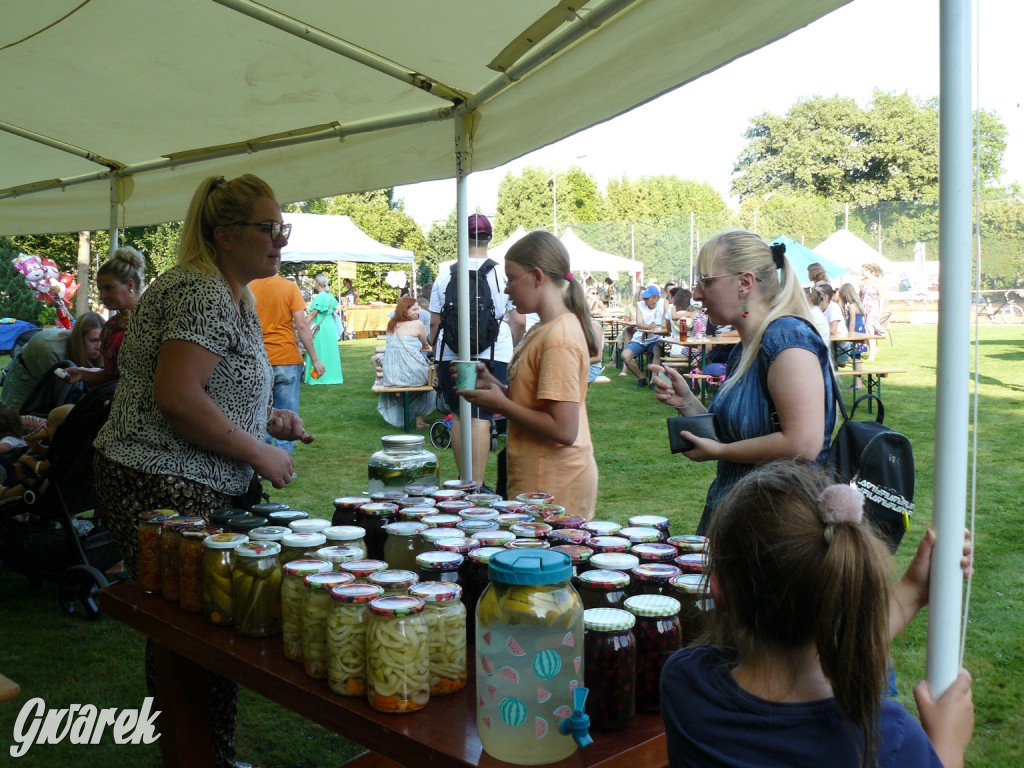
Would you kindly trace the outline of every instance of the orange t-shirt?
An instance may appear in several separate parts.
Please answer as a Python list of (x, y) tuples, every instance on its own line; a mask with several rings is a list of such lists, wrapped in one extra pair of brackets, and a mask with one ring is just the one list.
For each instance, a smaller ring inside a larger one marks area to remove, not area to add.
[(305, 304), (300, 290), (294, 282), (278, 275), (272, 277), (252, 281), (249, 286), (256, 299), (256, 308), (263, 334), (266, 351), (271, 365), (296, 365), (304, 363), (299, 348), (292, 314), (297, 311), (305, 312)]

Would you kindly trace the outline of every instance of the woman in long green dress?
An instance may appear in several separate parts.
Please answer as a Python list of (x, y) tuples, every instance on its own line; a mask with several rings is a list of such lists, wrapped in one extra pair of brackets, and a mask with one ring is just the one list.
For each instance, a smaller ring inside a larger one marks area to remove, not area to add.
[(310, 356), (306, 355), (307, 366), (304, 378), (305, 384), (318, 385), (343, 383), (343, 375), (333, 314), (338, 305), (338, 301), (328, 289), (328, 280), (325, 274), (321, 273), (315, 276), (314, 287), (315, 295), (310, 305), (307, 316), (313, 335), (315, 349), (326, 369), (324, 374), (317, 378), (312, 377), (312, 366), (308, 364)]

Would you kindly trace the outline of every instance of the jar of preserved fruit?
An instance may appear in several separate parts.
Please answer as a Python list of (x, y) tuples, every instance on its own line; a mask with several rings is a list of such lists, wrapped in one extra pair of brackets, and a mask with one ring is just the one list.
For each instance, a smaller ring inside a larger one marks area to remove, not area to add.
[(691, 553), (702, 553), (707, 551), (708, 545), (708, 540), (705, 536), (691, 535), (678, 535), (669, 537), (666, 542), (676, 547), (679, 555)]
[(431, 528), (454, 528), (458, 523), (462, 522), (462, 518), (457, 514), (451, 514), (436, 512), (434, 514), (422, 517), (421, 522)]
[(602, 552), (593, 554), (590, 560), (590, 567), (594, 569), (605, 570), (616, 570), (629, 573), (640, 564), (639, 558), (629, 553), (613, 552)]
[(634, 546), (641, 543), (658, 542), (662, 540), (662, 535), (656, 528), (627, 526), (621, 529), (617, 535), (628, 540)]
[(409, 495), (403, 490), (383, 490), (370, 493), (371, 503), (383, 503), (394, 504), (398, 507), (400, 502), (409, 498)]
[(416, 711), (423, 708), (429, 702), (430, 690), (429, 641), (426, 621), (423, 615), (424, 603), (420, 599), (406, 595), (376, 598), (370, 602), (370, 619), (367, 631), (367, 690), (369, 704), (376, 710), (387, 713), (400, 713)]
[(384, 591), (384, 596), (402, 596), (407, 595), (408, 589), (418, 581), (416, 573), (410, 570), (402, 569), (389, 569), (372, 573), (367, 576), (367, 582), (381, 587)]
[[(589, 569), (589, 561), (594, 552), (591, 549), (582, 545), (566, 544), (552, 545), (552, 550), (562, 552), (568, 555), (572, 562), (572, 579), (577, 579), (579, 575)], [(576, 585), (575, 580), (572, 584)]]
[(282, 629), (284, 654), (286, 658), (300, 662), (304, 660), (303, 639), (303, 624), (308, 593), (305, 584), (305, 577), (310, 574), (331, 573), (332, 565), (326, 561), (315, 559), (300, 559), (288, 562), (283, 567), (283, 575), (281, 592), (282, 608)]
[(367, 556), (366, 544), (364, 539), (365, 533), (364, 529), (358, 526), (340, 525), (327, 527), (322, 533), (326, 537), (328, 545), (354, 547), (360, 550), (361, 554), (360, 559), (365, 559)]
[(623, 730), (635, 716), (635, 691), (637, 648), (633, 632), (635, 618), (629, 611), (612, 608), (596, 608), (584, 610), (584, 665), (587, 670), (601, 670), (599, 674), (589, 676), (587, 680), (589, 691), (586, 708), (592, 730), (605, 732)]
[(411, 522), (394, 522), (386, 526), (387, 537), (384, 544), (383, 557), (391, 569), (415, 570), (416, 566), (416, 556), (419, 550), (419, 536), (426, 528), (425, 523)]
[(461, 499), (436, 501), (435, 505), (439, 514), (454, 515), (458, 515), (463, 510), (472, 508), (473, 504), (465, 498)]
[(409, 483), (438, 484), (438, 459), (434, 454), (424, 448), (424, 437), (420, 435), (406, 434), (384, 435), (381, 439), (382, 449), (371, 456), (368, 463), (369, 490), (371, 493), (389, 489), (401, 491)]
[(235, 547), (249, 540), (244, 534), (225, 532), (207, 536), (204, 540), (203, 577), (203, 612), (208, 621), (219, 626), (233, 626), (233, 599), (232, 576)]
[(496, 520), (463, 519), (455, 526), (463, 535), (468, 537), (478, 532), (493, 530), (500, 530)]
[[(270, 515), (291, 511), (289, 505), (284, 503), (268, 502), (261, 502), (253, 505), (249, 510), (252, 514), (268, 518), (270, 521)], [(273, 522), (274, 525), (285, 525), (287, 523)]]
[(436, 504), (436, 500), (429, 496), (407, 494), (404, 498), (398, 499), (394, 502), (398, 506), (400, 511), (409, 508), (434, 507)]
[(177, 518), (179, 513), (169, 510), (153, 510), (139, 514), (139, 520), (137, 546), (137, 560), (138, 580), (142, 589), (148, 593), (162, 592), (161, 557), (160, 542), (163, 524)]
[(328, 660), (328, 684), (333, 691), (343, 696), (356, 697), (366, 696), (366, 632), (369, 621), (369, 602), (383, 594), (381, 588), (368, 584), (349, 584), (331, 589), (332, 604), (327, 626)]
[(564, 545), (585, 545), (587, 541), (591, 538), (591, 534), (584, 530), (579, 528), (557, 528), (548, 534), (547, 539), (553, 546)]
[(179, 605), (184, 611), (197, 614), (203, 612), (203, 562), (205, 553), (204, 538), (220, 530), (204, 526), (196, 528), (190, 528), (182, 532), (182, 540), (178, 548), (179, 594)]
[(431, 497), (439, 488), (438, 484), (420, 483), (411, 483), (402, 488), (410, 497)]
[(348, 573), (326, 572), (305, 575), (304, 582), (307, 591), (302, 625), (304, 669), (307, 675), (316, 679), (323, 679), (327, 678), (328, 658), (327, 622), (331, 604), (331, 589), (354, 582), (354, 576)]
[(499, 528), (503, 530), (510, 530), (513, 525), (532, 522), (534, 518), (529, 514), (521, 512), (510, 512), (506, 513), (500, 513), (497, 520), (499, 524)]
[(398, 511), (398, 515), (401, 521), (414, 522), (422, 522), (424, 517), (437, 514), (436, 508), (432, 506), (410, 506), (408, 507), (400, 507)]
[(177, 603), (180, 596), (179, 549), (184, 531), (190, 529), (202, 529), (206, 526), (202, 517), (179, 517), (163, 522), (160, 540), (160, 558), (161, 590), (164, 598)]
[(461, 593), (460, 570), (465, 558), (456, 552), (433, 551), (418, 554), (415, 559), (417, 577), (419, 582), (448, 582), (460, 584)]
[(554, 529), (579, 529), (582, 524), (586, 522), (586, 518), (581, 516), (565, 514), (556, 514), (547, 516), (544, 521)]
[(682, 637), (682, 644), (686, 646), (700, 635), (704, 628), (707, 615), (714, 606), (710, 597), (708, 578), (703, 574), (681, 574), (672, 578), (669, 583), (670, 594), (678, 600), (681, 606), (679, 614)]
[(328, 546), (320, 548), (316, 552), (316, 558), (324, 560), (331, 563), (333, 570), (340, 571), (342, 563), (363, 559), (364, 553), (356, 547), (342, 546)]
[(555, 503), (553, 494), (542, 492), (533, 492), (531, 493), (518, 494), (515, 500), (527, 505), (548, 504)]
[(494, 493), (468, 493), (464, 500), (471, 502), (475, 507), (482, 508), (489, 508), (494, 503), (502, 500), (501, 496)]
[(275, 542), (256, 542), (250, 541), (234, 547), (235, 558), (232, 570), (232, 608), (236, 632), (244, 636), (253, 637), (268, 637), (281, 633), (281, 590), (282, 572), (279, 560), (281, 545)]
[(317, 518), (307, 517), (308, 518), (298, 519), (293, 521), (289, 524), (289, 528), (294, 532), (299, 533), (321, 533), (331, 525), (330, 521)]
[(230, 518), (225, 525), (226, 531), (241, 533), (248, 535), (249, 531), (260, 526), (266, 526), (268, 523), (267, 518), (246, 513), (246, 514)]
[(511, 526), (510, 531), (520, 538), (545, 539), (549, 533), (553, 530), (552, 526), (542, 522), (530, 522), (526, 523), (519, 523)]
[(620, 571), (602, 570), (589, 570), (579, 575), (578, 580), (579, 592), (584, 608), (622, 608), (627, 595), (627, 590), (630, 584), (630, 578), (628, 574)]
[(536, 520), (546, 522), (548, 517), (554, 517), (563, 515), (567, 512), (563, 506), (551, 503), (544, 504), (530, 504), (523, 508), (522, 513), (529, 514)]
[(707, 553), (689, 553), (680, 555), (674, 559), (674, 563), (678, 566), (683, 573), (702, 574), (705, 570), (707, 565), (708, 557)]
[(356, 525), (358, 520), (358, 511), (360, 507), (371, 502), (370, 497), (354, 496), (344, 497), (335, 498), (333, 503), (335, 510), (331, 521), (333, 525)]
[(500, 514), (511, 514), (520, 513), (528, 504), (515, 500), (494, 501), (490, 506), (491, 509), (496, 511)]
[(591, 534), (592, 537), (603, 536), (616, 536), (622, 528), (620, 524), (610, 521), (596, 520), (592, 520), (583, 524), (581, 528)]
[(632, 594), (670, 594), (671, 588), (669, 583), (671, 578), (680, 575), (680, 570), (675, 566), (668, 563), (642, 563), (631, 570), (632, 584)]
[(223, 528), (226, 526), (227, 521), (235, 517), (247, 514), (247, 510), (234, 508), (225, 508), (212, 511), (208, 516), (211, 525)]
[(630, 527), (646, 527), (653, 528), (659, 531), (660, 541), (666, 541), (670, 536), (670, 522), (667, 517), (659, 515), (642, 514), (632, 516), (628, 518), (628, 523)]
[(628, 552), (632, 545), (628, 539), (618, 536), (609, 536), (600, 535), (591, 537), (586, 544), (597, 553), (623, 553)]
[(493, 531), (484, 531), (473, 533), (470, 538), (477, 541), (481, 547), (503, 547), (508, 543), (517, 537), (511, 531), (503, 530), (495, 530)]
[(548, 549), (552, 546), (545, 539), (531, 538), (520, 538), (518, 537), (504, 546), (507, 549), (524, 549), (528, 548), (535, 549)]
[(435, 503), (439, 502), (455, 500), (461, 499), (467, 495), (465, 491), (456, 489), (446, 488), (439, 488), (432, 493), (431, 496), (435, 501)]
[(466, 494), (474, 493), (477, 489), (477, 483), (472, 480), (451, 479), (443, 481), (442, 486), (443, 489), (452, 490), (459, 490)]
[(284, 535), (279, 543), (281, 544), (281, 554), (280, 561), (284, 564), (293, 560), (315, 558), (315, 553), (326, 544), (326, 537), (320, 533), (299, 533), (291, 532)]
[(475, 621), (476, 607), (480, 596), (489, 582), (488, 573), (489, 558), (498, 552), (503, 551), (503, 547), (493, 546), (481, 546), (470, 551), (467, 556), (467, 569), (461, 580), (463, 591), (462, 599), (467, 611), (467, 642), (471, 645), (475, 644)]
[(430, 695), (444, 695), (454, 693), (466, 686), (467, 673), (466, 609), (461, 599), (462, 589), (456, 582), (420, 582), (410, 589), (410, 595), (423, 601), (425, 605), (423, 613), (428, 629), (430, 680)]
[(671, 563), (677, 555), (677, 551), (675, 547), (669, 544), (660, 542), (634, 544), (629, 553), (639, 558), (641, 564), (646, 563)]
[(251, 540), (274, 541), (280, 543), (285, 535), (291, 532), (290, 528), (284, 526), (274, 525), (267, 525), (251, 529), (248, 534)]
[(624, 607), (636, 616), (634, 631), (637, 645), (636, 705), (637, 712), (648, 713), (660, 713), (660, 679), (662, 668), (670, 656), (682, 647), (682, 637), (679, 616), (680, 604), (674, 598), (662, 595), (637, 595), (626, 599)]
[(382, 571), (387, 570), (388, 566), (386, 562), (381, 560), (363, 559), (342, 563), (340, 567), (343, 572), (351, 573), (355, 578), (357, 583), (365, 583), (370, 574)]
[(499, 513), (495, 510), (488, 507), (475, 506), (472, 506), (459, 510), (458, 513), (464, 520), (485, 520), (497, 522)]
[(371, 502), (361, 506), (357, 511), (356, 524), (365, 530), (364, 540), (366, 544), (368, 557), (372, 559), (387, 559), (384, 555), (384, 548), (387, 535), (386, 526), (397, 521), (397, 506), (393, 504)]

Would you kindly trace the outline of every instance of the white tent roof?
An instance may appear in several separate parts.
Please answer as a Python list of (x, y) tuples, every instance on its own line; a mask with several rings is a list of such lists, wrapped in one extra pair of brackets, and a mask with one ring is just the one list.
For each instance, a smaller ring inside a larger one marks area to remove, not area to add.
[(283, 202), (454, 176), (455, 117), (469, 114), (471, 169), (488, 169), (632, 108), (815, 20), (849, 0), (688, 0), (481, 0), (338, 2), (294, 0), (161, 0), (157, 2), (37, 0), (4, 4), (0, 50), (0, 235), (108, 228), (112, 198), (119, 225), (135, 226), (182, 219), (193, 191), (204, 176), (255, 173), (266, 179)]
[(883, 257), (867, 243), (846, 229), (842, 229), (835, 232), (813, 250), (820, 255), (844, 267), (850, 272), (859, 274), (864, 263), (876, 263), (887, 273), (892, 271), (893, 266), (891, 262)]
[(346, 215), (323, 215), (300, 213), (283, 213), (284, 221), (293, 227), (287, 246), (281, 252), (281, 262), (330, 262), (339, 261), (385, 263), (413, 263), (414, 255), (412, 251), (393, 247), (377, 242), (358, 227)]
[(600, 251), (592, 247), (579, 238), (571, 228), (567, 228), (560, 239), (570, 254), (570, 266), (573, 271), (585, 270), (607, 272), (624, 272), (631, 275), (642, 272), (644, 267), (642, 262)]
[(503, 241), (497, 245), (493, 246), (488, 249), (488, 256), (503, 264), (505, 255), (512, 245), (528, 233), (523, 226), (520, 226)]

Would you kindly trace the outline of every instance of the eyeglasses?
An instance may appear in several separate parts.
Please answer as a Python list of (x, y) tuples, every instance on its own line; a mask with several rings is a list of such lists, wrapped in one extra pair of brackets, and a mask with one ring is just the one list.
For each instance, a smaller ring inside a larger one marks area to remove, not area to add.
[(256, 222), (249, 222), (239, 221), (232, 224), (258, 227), (263, 233), (269, 234), (272, 242), (276, 243), (289, 238), (293, 226), (289, 223), (282, 223), (274, 221)]
[(698, 275), (693, 287), (703, 290), (706, 290), (712, 280), (722, 277), (733, 276), (743, 274), (741, 271), (736, 273), (727, 273), (716, 275), (702, 276)]
[(531, 274), (531, 271), (525, 271), (511, 278), (506, 278), (506, 289), (512, 285), (515, 281), (522, 277), (526, 275)]

